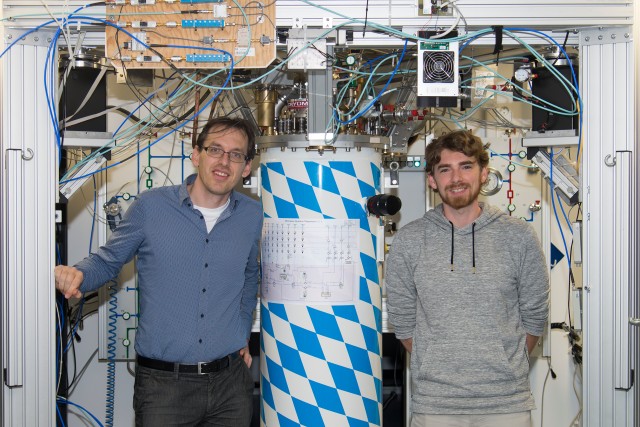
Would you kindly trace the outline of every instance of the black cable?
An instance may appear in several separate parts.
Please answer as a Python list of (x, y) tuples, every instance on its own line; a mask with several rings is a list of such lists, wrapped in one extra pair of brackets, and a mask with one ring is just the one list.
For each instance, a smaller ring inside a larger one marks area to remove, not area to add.
[[(162, 123), (162, 122), (151, 123), (146, 121), (144, 121), (129, 111), (121, 107), (117, 107), (108, 105), (106, 109), (114, 109), (114, 111), (121, 113), (126, 116), (130, 119), (137, 123), (144, 125), (148, 127), (157, 128), (161, 128), (170, 127), (175, 125), (187, 119), (195, 110), (195, 105), (192, 107), (185, 113), (178, 117), (176, 117), (171, 121)], [(198, 101), (203, 104), (211, 93), (208, 88)]]
[(366, 28), (367, 24), (368, 14), (369, 4), (369, 0), (366, 1), (365, 15), (363, 31), (363, 39), (365, 36)]
[[(172, 113), (162, 110), (151, 101), (151, 99), (145, 101), (145, 96), (143, 96), (135, 86), (131, 84), (125, 76), (124, 82), (141, 104), (147, 103), (158, 110), (161, 110), (165, 114), (175, 118), (175, 117)], [(148, 47), (151, 51), (160, 57), (163, 62), (164, 62), (181, 76), (184, 74), (174, 66), (171, 62), (166, 60), (166, 58), (156, 50), (149, 46)], [(118, 53), (118, 57), (122, 59), (122, 52), (119, 40), (120, 29), (117, 29), (115, 33), (115, 42)], [(161, 123), (161, 119), (155, 115), (151, 108), (148, 108), (149, 112), (153, 118)], [(127, 68), (124, 61), (121, 60), (121, 64), (126, 76)], [(121, 14), (124, 6), (121, 6), (120, 12)], [(166, 126), (173, 129), (175, 129), (170, 126)]]

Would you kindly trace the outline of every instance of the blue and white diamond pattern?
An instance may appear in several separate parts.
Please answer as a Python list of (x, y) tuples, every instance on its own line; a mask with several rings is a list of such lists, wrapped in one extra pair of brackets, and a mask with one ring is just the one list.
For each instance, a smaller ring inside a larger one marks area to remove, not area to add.
[(359, 282), (355, 291), (358, 297), (352, 305), (312, 305), (292, 303), (268, 302), (261, 304), (261, 332), (261, 424), (267, 426), (323, 426), (368, 427), (381, 425), (382, 406), (381, 355), (381, 294), (375, 250), (375, 235), (376, 219), (368, 218), (363, 206), (364, 200), (379, 191), (380, 157), (374, 150), (339, 154), (326, 153), (312, 160), (305, 155), (275, 149), (263, 156), (261, 171), (263, 207), (267, 218), (360, 219), (360, 261), (358, 266)]

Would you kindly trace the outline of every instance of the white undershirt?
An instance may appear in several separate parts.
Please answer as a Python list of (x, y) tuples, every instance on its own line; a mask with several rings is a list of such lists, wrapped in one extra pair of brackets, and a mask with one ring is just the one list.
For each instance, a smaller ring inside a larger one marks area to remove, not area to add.
[(208, 234), (213, 228), (220, 216), (228, 206), (230, 202), (230, 198), (229, 197), (224, 205), (217, 208), (206, 208), (198, 206), (194, 204), (193, 207), (201, 212), (204, 218), (206, 223), (207, 230)]

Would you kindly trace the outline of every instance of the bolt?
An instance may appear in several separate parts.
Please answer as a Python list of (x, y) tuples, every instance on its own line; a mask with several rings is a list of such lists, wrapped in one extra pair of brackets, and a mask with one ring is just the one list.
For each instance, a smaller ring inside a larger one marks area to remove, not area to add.
[(51, 37), (47, 37), (47, 42), (51, 42), (52, 40), (52, 38)]
[(629, 38), (630, 36), (630, 34), (629, 33), (625, 33), (624, 36), (625, 38)]
[(586, 38), (585, 36), (585, 41), (588, 42), (590, 41), (590, 37), (588, 35)]
[(598, 40), (603, 40), (603, 36), (601, 35), (599, 35), (598, 38)]
[(616, 38), (616, 34), (611, 34), (611, 39), (615, 39)]
[(34, 41), (37, 42), (39, 41), (39, 37), (35, 36), (37, 37), (34, 37)]

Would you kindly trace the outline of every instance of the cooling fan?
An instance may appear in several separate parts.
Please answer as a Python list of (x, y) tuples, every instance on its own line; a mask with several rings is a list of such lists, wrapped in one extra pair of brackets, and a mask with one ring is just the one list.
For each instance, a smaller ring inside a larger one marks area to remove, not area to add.
[(418, 85), (418, 96), (443, 97), (458, 96), (459, 92), (458, 83), (458, 42), (436, 42), (419, 42)]

